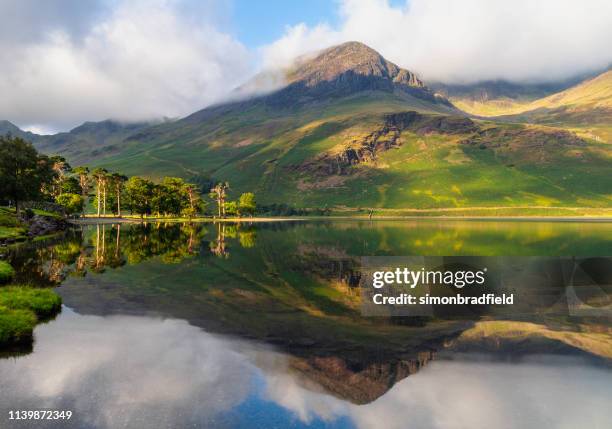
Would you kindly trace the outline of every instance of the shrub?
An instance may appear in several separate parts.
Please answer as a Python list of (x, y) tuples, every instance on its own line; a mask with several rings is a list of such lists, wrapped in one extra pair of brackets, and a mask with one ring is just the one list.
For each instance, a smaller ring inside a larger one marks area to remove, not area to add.
[(83, 197), (77, 194), (69, 193), (64, 193), (56, 196), (56, 202), (63, 207), (68, 215), (80, 213), (83, 211), (84, 204)]
[(0, 261), (0, 283), (5, 283), (13, 278), (14, 274), (15, 274), (14, 270), (10, 264), (8, 262), (4, 261)]
[(238, 205), (239, 213), (242, 215), (248, 215), (252, 216), (256, 210), (256, 205), (255, 196), (252, 192), (248, 192), (242, 194), (239, 199)]
[(40, 319), (51, 317), (59, 311), (61, 307), (61, 297), (56, 294), (50, 289), (42, 289), (18, 286), (0, 287), (0, 307), (5, 307), (11, 310), (28, 310), (34, 313)]
[(27, 287), (12, 286), (0, 288), (0, 346), (13, 343), (21, 343), (27, 340), (31, 340), (34, 327), (38, 321), (52, 316), (61, 310), (61, 298), (51, 290), (47, 289), (39, 289)]
[(11, 343), (19, 343), (32, 338), (33, 329), (37, 322), (37, 318), (33, 312), (25, 310), (10, 310), (5, 307), (0, 306), (0, 345)]

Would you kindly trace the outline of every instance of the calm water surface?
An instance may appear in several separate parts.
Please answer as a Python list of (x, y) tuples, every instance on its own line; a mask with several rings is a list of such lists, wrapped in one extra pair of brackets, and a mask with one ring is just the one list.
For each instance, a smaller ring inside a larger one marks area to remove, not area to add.
[[(522, 428), (608, 428), (612, 422), (612, 331), (608, 284), (602, 284), (598, 294), (587, 293), (582, 298), (601, 312), (569, 314), (561, 307), (567, 291), (548, 288), (525, 291), (523, 308), (513, 316), (499, 315), (494, 308), (481, 308), (469, 314), (439, 311), (431, 318), (365, 318), (359, 308), (360, 255), (612, 256), (612, 223), (598, 223), (409, 221), (405, 222), (335, 221), (231, 225), (162, 225), (94, 225), (77, 229), (59, 238), (13, 248), (7, 257), (17, 269), (17, 280), (55, 289), (64, 299), (64, 308), (57, 318), (36, 328), (33, 349), (5, 354), (0, 363), (0, 427), (159, 428), (197, 427)], [(70, 422), (17, 423), (6, 420), (8, 409), (71, 409), (75, 415)], [(484, 334), (481, 322), (498, 323)]]

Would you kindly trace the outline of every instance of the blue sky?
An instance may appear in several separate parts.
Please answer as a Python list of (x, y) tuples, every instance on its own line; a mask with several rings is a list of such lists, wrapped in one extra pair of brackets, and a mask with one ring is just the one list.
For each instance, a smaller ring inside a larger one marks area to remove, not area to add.
[(250, 0), (234, 0), (231, 12), (234, 29), (237, 38), (249, 48), (253, 48), (270, 43), (282, 36), (288, 26), (293, 26), (303, 22), (312, 27), (324, 21), (333, 26), (338, 24), (338, 3), (333, 0), (266, 0), (260, 1)]

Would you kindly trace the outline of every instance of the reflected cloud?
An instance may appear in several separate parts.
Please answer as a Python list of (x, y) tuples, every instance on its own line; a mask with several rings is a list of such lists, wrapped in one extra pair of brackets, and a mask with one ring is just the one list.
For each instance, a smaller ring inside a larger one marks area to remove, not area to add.
[(156, 422), (156, 427), (175, 427), (179, 421), (198, 422), (205, 421), (241, 403), (248, 394), (249, 382), (255, 371), (244, 355), (232, 350), (228, 341), (219, 339), (181, 321), (118, 316), (114, 317), (80, 316), (66, 309), (57, 322), (39, 327), (36, 331), (35, 353), (19, 359), (0, 361), (0, 377), (3, 386), (11, 386), (0, 391), (0, 408), (4, 410), (13, 409), (70, 409), (88, 424), (97, 427), (141, 427), (142, 422)]
[[(588, 360), (558, 356), (539, 356), (510, 363), (494, 361), (483, 355), (461, 355), (461, 360), (433, 362), (419, 372), (399, 382), (381, 397), (365, 405), (358, 405), (325, 393), (322, 387), (299, 371), (291, 357), (253, 343), (209, 334), (181, 320), (125, 316), (83, 316), (66, 309), (57, 320), (37, 328), (34, 353), (21, 358), (0, 360), (0, 412), (5, 413), (10, 409), (62, 409), (74, 411), (73, 427), (109, 428), (124, 427), (232, 427), (245, 422), (251, 427), (273, 421), (286, 425), (373, 428), (543, 428), (607, 427), (612, 418), (612, 372), (607, 368), (593, 366)], [(261, 407), (267, 417), (261, 421), (251, 420), (252, 406)], [(72, 427), (64, 422), (36, 422), (35, 427)]]
[(469, 356), (463, 361), (440, 361), (432, 363), (424, 370), (398, 383), (385, 395), (370, 404), (360, 406), (346, 403), (334, 398), (327, 398), (323, 401), (312, 392), (295, 385), (295, 379), (285, 378), (285, 384), (273, 383), (268, 385), (268, 395), (279, 404), (291, 410), (306, 423), (317, 417), (326, 420), (334, 417), (347, 416), (357, 428), (371, 428), (384, 427), (389, 429), (478, 428), (548, 428), (607, 427), (612, 419), (612, 411), (609, 406), (612, 400), (612, 371), (587, 366), (583, 360), (554, 356), (541, 356), (533, 360), (525, 360), (520, 363), (493, 362), (480, 356), (473, 359)]

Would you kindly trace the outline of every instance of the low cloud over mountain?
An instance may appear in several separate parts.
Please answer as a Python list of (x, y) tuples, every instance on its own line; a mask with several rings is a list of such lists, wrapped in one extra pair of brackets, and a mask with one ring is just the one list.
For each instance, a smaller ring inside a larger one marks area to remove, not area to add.
[[(0, 118), (37, 132), (67, 130), (87, 120), (141, 121), (166, 117), (180, 117), (235, 94), (232, 90), (247, 81), (260, 70), (285, 67), (298, 56), (353, 39), (365, 43), (399, 66), (415, 72), (426, 81), (461, 83), (500, 79), (515, 81), (553, 81), (604, 68), (612, 62), (612, 53), (608, 45), (612, 37), (612, 3), (606, 0), (513, 0), (341, 0), (338, 4), (338, 19), (330, 25), (330, 18), (322, 15), (320, 23), (300, 23), (287, 27), (278, 39), (264, 46), (246, 46), (237, 35), (231, 7), (220, 0), (197, 1), (193, 0), (100, 0), (88, 2), (51, 0), (43, 1), (0, 2), (3, 24), (0, 30), (0, 62), (3, 68), (0, 83)], [(246, 6), (237, 0), (234, 9)]]
[(302, 24), (289, 27), (283, 37), (263, 49), (265, 63), (271, 65), (288, 61), (295, 56), (347, 40), (358, 40), (376, 49), (385, 57), (401, 66), (415, 71), (427, 80), (437, 80), (449, 83), (470, 83), (482, 80), (503, 79), (513, 81), (545, 81), (565, 79), (581, 73), (603, 68), (612, 62), (612, 52), (609, 48), (609, 42), (612, 38), (612, 3), (606, 0), (513, 0), (409, 0), (405, 2), (390, 2), (386, 0), (342, 0), (340, 4), (340, 24), (334, 27), (324, 23), (314, 26)]

